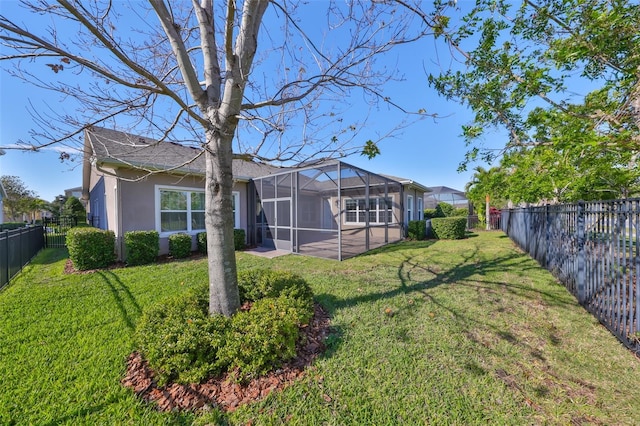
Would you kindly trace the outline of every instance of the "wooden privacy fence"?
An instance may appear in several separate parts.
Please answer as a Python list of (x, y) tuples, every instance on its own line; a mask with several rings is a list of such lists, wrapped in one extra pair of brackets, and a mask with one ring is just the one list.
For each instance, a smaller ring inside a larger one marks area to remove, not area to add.
[(640, 354), (640, 241), (640, 198), (592, 202), (502, 210), (501, 229), (517, 244), (560, 280), (579, 302), (627, 346)]
[(33, 226), (4, 231), (0, 232), (0, 289), (4, 287), (10, 280), (14, 276), (44, 247), (44, 236), (42, 226)]

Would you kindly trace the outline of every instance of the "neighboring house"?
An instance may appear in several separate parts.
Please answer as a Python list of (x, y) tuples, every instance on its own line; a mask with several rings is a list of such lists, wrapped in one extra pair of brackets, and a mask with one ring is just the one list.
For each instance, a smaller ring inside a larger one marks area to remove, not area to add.
[(70, 197), (72, 196), (77, 198), (80, 199), (82, 198), (82, 187), (74, 187), (76, 188), (65, 189), (64, 191), (65, 197), (69, 198)]
[(66, 189), (64, 190), (64, 194), (67, 199), (72, 196), (79, 199), (85, 208), (86, 208), (86, 200), (84, 200), (82, 196), (82, 192), (83, 188), (81, 187), (76, 187), (74, 188)]
[(429, 187), (430, 192), (424, 194), (424, 208), (428, 208), (432, 209), (436, 207), (439, 202), (445, 202), (454, 206), (457, 208), (469, 208), (469, 202), (464, 192), (444, 186), (436, 186), (434, 187)]
[[(408, 220), (422, 218), (422, 197), (427, 188), (414, 181), (377, 175), (337, 160), (333, 160), (295, 168), (282, 168), (236, 158), (233, 162), (233, 181), (234, 227), (246, 230), (247, 244), (341, 260), (403, 238)], [(93, 128), (85, 132), (82, 198), (86, 201), (90, 222), (98, 228), (114, 230), (119, 258), (124, 258), (123, 237), (125, 232), (137, 230), (157, 230), (160, 235), (160, 252), (168, 253), (168, 238), (172, 233), (185, 232), (193, 236), (204, 231), (204, 157), (201, 150), (169, 142), (160, 142), (134, 135), (101, 128)]]

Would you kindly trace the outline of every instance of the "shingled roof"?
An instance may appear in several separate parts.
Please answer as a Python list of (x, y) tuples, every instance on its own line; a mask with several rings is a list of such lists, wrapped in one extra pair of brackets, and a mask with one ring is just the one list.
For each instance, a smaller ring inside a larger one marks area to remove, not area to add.
[[(85, 131), (85, 154), (90, 156), (89, 161), (96, 164), (120, 167), (128, 167), (151, 171), (170, 171), (174, 173), (205, 175), (205, 159), (202, 149), (194, 148), (171, 142), (161, 142), (140, 136), (105, 128), (93, 127)], [(239, 159), (233, 159), (233, 177), (238, 180), (248, 180), (278, 172), (280, 168), (265, 164)]]

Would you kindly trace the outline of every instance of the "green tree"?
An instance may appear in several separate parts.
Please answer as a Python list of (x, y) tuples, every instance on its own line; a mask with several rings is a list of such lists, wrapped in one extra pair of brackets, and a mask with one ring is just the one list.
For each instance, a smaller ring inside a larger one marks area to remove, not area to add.
[(76, 218), (78, 221), (78, 223), (82, 223), (86, 222), (86, 209), (78, 198), (74, 196), (69, 196), (65, 202), (62, 211), (63, 215)]
[(477, 166), (471, 181), (465, 185), (465, 190), (467, 199), (472, 202), (479, 219), (484, 222), (486, 215), (486, 197), (490, 196), (490, 206), (501, 208), (505, 206), (506, 174), (502, 168), (498, 167), (494, 167), (487, 169), (481, 166)]
[(16, 176), (2, 175), (4, 176), (0, 176), (0, 180), (5, 190), (7, 197), (2, 201), (7, 214), (4, 221), (23, 221), (23, 214), (29, 214), (32, 210), (33, 200), (36, 199), (36, 193), (28, 189), (22, 180)]
[(443, 32), (444, 36), (461, 55), (465, 66), (460, 69), (451, 69), (430, 77), (431, 84), (445, 97), (468, 105), (474, 112), (474, 121), (463, 127), (463, 135), (471, 148), (465, 162), (479, 158), (491, 160), (496, 154), (483, 148), (479, 141), (487, 129), (502, 128), (509, 133), (505, 151), (541, 145), (560, 151), (568, 147), (598, 149), (604, 156), (616, 151), (620, 156), (629, 151), (634, 156), (628, 164), (618, 163), (617, 167), (636, 167), (640, 148), (640, 44), (637, 37), (640, 24), (640, 6), (637, 2), (598, 0), (525, 0), (520, 6), (505, 0), (479, 0), (457, 29)]
[[(376, 67), (376, 59), (396, 46), (416, 41), (441, 30), (438, 18), (443, 8), (439, 7), (425, 16), (425, 25), (415, 25), (413, 13), (400, 11), (397, 4), (384, 2), (282, 2), (263, 0), (226, 1), (214, 4), (213, 0), (203, 0), (186, 3), (151, 0), (147, 11), (144, 4), (95, 0), (89, 4), (59, 0), (54, 4), (24, 0), (21, 16), (0, 15), (0, 39), (5, 49), (1, 59), (12, 63), (11, 74), (58, 93), (65, 99), (74, 98), (81, 104), (75, 115), (65, 110), (60, 120), (49, 120), (27, 149), (37, 149), (57, 143), (71, 143), (82, 128), (90, 131), (93, 124), (112, 128), (114, 123), (137, 123), (133, 133), (156, 135), (158, 140), (189, 140), (198, 148), (193, 155), (205, 157), (206, 230), (211, 313), (233, 314), (239, 307), (239, 303), (233, 233), (232, 187), (233, 183), (232, 162), (234, 148), (258, 160), (300, 160), (359, 152), (376, 155), (375, 141), (356, 143), (358, 125), (335, 120), (348, 94), (357, 90), (374, 105), (385, 104), (393, 108), (399, 107), (384, 90), (384, 84), (398, 75), (395, 67)], [(331, 31), (318, 31), (318, 19), (300, 20), (297, 11), (310, 5), (323, 6)], [(316, 135), (329, 123), (343, 127), (327, 137)], [(33, 75), (35, 67), (49, 68), (50, 78)], [(136, 19), (133, 29), (130, 16), (144, 16), (144, 26)], [(285, 131), (294, 125), (303, 132), (301, 136)], [(319, 108), (319, 104), (331, 103), (336, 108)], [(258, 39), (266, 43), (259, 52)], [(37, 18), (45, 15), (47, 24)], [(269, 25), (262, 23), (268, 15)], [(65, 77), (70, 70), (74, 78)]]
[(57, 195), (55, 199), (46, 206), (46, 209), (52, 214), (54, 218), (59, 218), (63, 213), (63, 209), (68, 197), (64, 195)]

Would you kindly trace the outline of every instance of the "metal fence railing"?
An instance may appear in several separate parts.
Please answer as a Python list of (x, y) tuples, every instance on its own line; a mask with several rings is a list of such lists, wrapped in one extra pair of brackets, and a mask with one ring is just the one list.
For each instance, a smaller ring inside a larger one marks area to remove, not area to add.
[(4, 287), (44, 246), (43, 226), (32, 226), (9, 230), (0, 232), (0, 289)]
[(501, 229), (517, 244), (557, 277), (585, 308), (590, 312), (628, 347), (640, 355), (640, 251), (640, 198), (605, 201), (502, 210)]
[(47, 218), (43, 221), (45, 245), (48, 248), (66, 248), (66, 233), (72, 228), (78, 225), (78, 221), (77, 217), (62, 216), (57, 218)]

